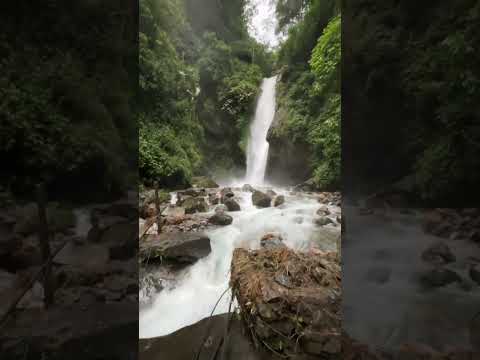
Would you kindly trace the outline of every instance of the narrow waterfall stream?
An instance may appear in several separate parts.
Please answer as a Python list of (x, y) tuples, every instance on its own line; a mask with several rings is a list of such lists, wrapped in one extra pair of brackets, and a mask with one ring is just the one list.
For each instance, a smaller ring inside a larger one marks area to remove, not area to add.
[(269, 144), (266, 139), (268, 131), (274, 118), (275, 112), (275, 98), (276, 92), (277, 76), (263, 80), (261, 94), (257, 106), (254, 118), (250, 127), (250, 135), (247, 150), (247, 163), (246, 182), (255, 185), (263, 185), (268, 157)]
[[(184, 272), (174, 288), (162, 290), (153, 296), (149, 304), (140, 308), (139, 338), (150, 338), (169, 334), (179, 329), (197, 322), (209, 316), (217, 301), (229, 286), (230, 268), (233, 250), (238, 247), (253, 249), (260, 248), (260, 240), (265, 234), (273, 232), (280, 233), (286, 246), (298, 250), (307, 250), (314, 240), (324, 251), (335, 251), (337, 245), (334, 236), (325, 236), (325, 232), (340, 232), (339, 227), (331, 226), (320, 228), (313, 222), (319, 205), (313, 194), (291, 192), (287, 189), (275, 188), (275, 193), (285, 196), (285, 202), (281, 207), (258, 208), (252, 204), (252, 193), (239, 187), (245, 183), (249, 183), (257, 189), (263, 190), (272, 189), (263, 185), (268, 154), (268, 144), (266, 137), (275, 112), (275, 94), (276, 76), (264, 80), (254, 119), (251, 125), (247, 159), (247, 171), (246, 180), (220, 184), (231, 187), (242, 210), (228, 213), (233, 217), (233, 224), (207, 231), (206, 235), (210, 238), (212, 251), (208, 256), (198, 261)], [(222, 298), (213, 314), (220, 314), (228, 311), (231, 295), (229, 290)], [(332, 220), (341, 212), (339, 206), (329, 205)], [(210, 206), (209, 213), (213, 215), (215, 206)], [(172, 202), (176, 202), (176, 194), (172, 194)]]

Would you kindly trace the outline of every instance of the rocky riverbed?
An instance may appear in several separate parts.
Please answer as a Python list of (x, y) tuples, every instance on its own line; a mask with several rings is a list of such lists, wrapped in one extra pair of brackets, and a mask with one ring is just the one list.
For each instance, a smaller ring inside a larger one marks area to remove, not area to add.
[[(209, 316), (216, 302), (228, 288), (231, 259), (234, 248), (255, 249), (266, 249), (283, 248), (301, 252), (316, 251), (338, 251), (341, 227), (340, 193), (308, 193), (303, 191), (265, 187), (254, 187), (246, 184), (241, 186), (210, 188), (193, 188), (171, 194), (170, 199), (162, 204), (161, 231), (154, 229), (140, 240), (140, 256), (143, 266), (140, 294), (141, 299), (140, 338), (166, 335)], [(218, 314), (227, 312), (231, 295), (225, 294), (213, 313)], [(142, 204), (147, 207), (152, 205)]]

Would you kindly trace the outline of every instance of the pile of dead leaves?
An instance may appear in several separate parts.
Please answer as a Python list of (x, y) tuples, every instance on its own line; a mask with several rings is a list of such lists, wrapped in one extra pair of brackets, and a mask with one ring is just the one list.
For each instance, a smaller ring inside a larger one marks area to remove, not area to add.
[(335, 253), (297, 253), (287, 248), (252, 250), (236, 249), (233, 256), (231, 271), (231, 287), (240, 307), (243, 320), (248, 328), (255, 343), (266, 348), (280, 356), (287, 357), (300, 354), (307, 354), (328, 359), (338, 358), (341, 350), (341, 323), (340, 308), (341, 304), (340, 267)]

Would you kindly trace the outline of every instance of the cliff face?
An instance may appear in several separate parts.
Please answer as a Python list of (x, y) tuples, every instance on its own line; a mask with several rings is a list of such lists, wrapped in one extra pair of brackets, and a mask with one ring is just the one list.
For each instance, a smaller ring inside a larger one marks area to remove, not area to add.
[(310, 153), (308, 144), (300, 139), (293, 139), (285, 129), (285, 124), (287, 120), (288, 114), (287, 108), (277, 100), (277, 107), (274, 119), (271, 127), (268, 133), (267, 140), (270, 144), (266, 175), (267, 180), (283, 185), (294, 185), (305, 181), (311, 176)]

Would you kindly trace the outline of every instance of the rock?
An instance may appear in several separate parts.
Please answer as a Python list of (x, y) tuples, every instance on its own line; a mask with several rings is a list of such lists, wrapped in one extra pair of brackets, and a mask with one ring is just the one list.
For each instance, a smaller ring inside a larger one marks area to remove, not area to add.
[(120, 244), (126, 241), (136, 241), (138, 238), (138, 227), (137, 222), (131, 222), (129, 223), (121, 223), (115, 224), (106, 229), (101, 231), (100, 240), (101, 243)]
[(242, 191), (247, 192), (253, 192), (256, 190), (249, 184), (244, 184), (242, 187)]
[(329, 224), (334, 224), (333, 220), (325, 216), (323, 217), (316, 218), (315, 217), (314, 222), (317, 226), (325, 226)]
[(469, 273), (471, 279), (479, 285), (480, 285), (480, 265), (474, 265), (470, 268)]
[(218, 188), (219, 186), (214, 180), (206, 176), (198, 176), (196, 177), (192, 177), (191, 183), (193, 187), (200, 188)]
[(444, 242), (438, 241), (432, 245), (423, 252), (421, 256), (423, 260), (430, 263), (439, 265), (448, 263), (453, 262), (457, 259), (450, 249)]
[(282, 236), (278, 233), (268, 233), (261, 238), (260, 243), (261, 247), (268, 249), (270, 249), (282, 247), (286, 247), (287, 246), (283, 243), (283, 239)]
[(438, 269), (433, 269), (425, 273), (421, 277), (421, 281), (423, 285), (429, 288), (433, 288), (445, 286), (451, 283), (458, 282), (462, 281), (461, 277), (455, 272), (448, 269), (440, 268)]
[(240, 211), (241, 209), (239, 204), (232, 198), (228, 198), (224, 201), (224, 205), (227, 207), (228, 211), (232, 211), (230, 212), (236, 211)]
[(163, 210), (162, 215), (166, 217), (181, 217), (185, 216), (185, 208), (180, 206), (173, 205), (169, 205)]
[(391, 269), (386, 267), (374, 267), (376, 268), (369, 269), (367, 273), (367, 280), (378, 284), (383, 284), (388, 282), (390, 278), (391, 274)]
[(229, 225), (232, 223), (233, 219), (230, 215), (226, 214), (223, 212), (216, 212), (213, 216), (209, 218), (208, 222), (214, 225), (219, 225), (224, 226)]
[(208, 196), (209, 203), (212, 205), (216, 205), (219, 204), (221, 199), (219, 195), (215, 193), (210, 193)]
[(211, 252), (210, 239), (205, 235), (199, 232), (195, 233), (178, 233), (161, 233), (157, 235), (151, 235), (147, 236), (146, 240), (140, 243), (140, 259), (143, 261), (149, 259), (149, 261), (161, 260), (165, 260), (180, 264), (193, 264), (198, 260), (206, 256)]
[(279, 195), (275, 197), (274, 202), (274, 207), (277, 207), (285, 203), (285, 199), (284, 195)]
[(270, 189), (266, 191), (266, 194), (270, 197), (272, 198), (276, 196), (277, 194), (276, 192)]
[(316, 214), (320, 216), (325, 216), (330, 215), (331, 212), (330, 211), (327, 206), (325, 206), (325, 205), (321, 207), (317, 210)]
[(220, 196), (222, 204), (223, 203), (229, 198), (233, 198), (235, 196), (234, 193), (230, 187), (225, 187), (227, 188), (223, 188), (220, 192)]
[(187, 214), (191, 214), (199, 212), (207, 212), (208, 210), (208, 206), (204, 198), (198, 197), (187, 197), (181, 201), (180, 205), (185, 209), (185, 213)]
[(153, 203), (146, 205), (140, 209), (140, 216), (144, 219), (145, 219), (156, 216), (157, 214), (157, 212), (156, 205)]
[(215, 213), (223, 213), (228, 211), (228, 207), (224, 204), (222, 204), (218, 205), (215, 209)]
[(257, 190), (252, 193), (252, 202), (255, 206), (263, 208), (270, 207), (271, 205), (271, 197), (264, 193)]

